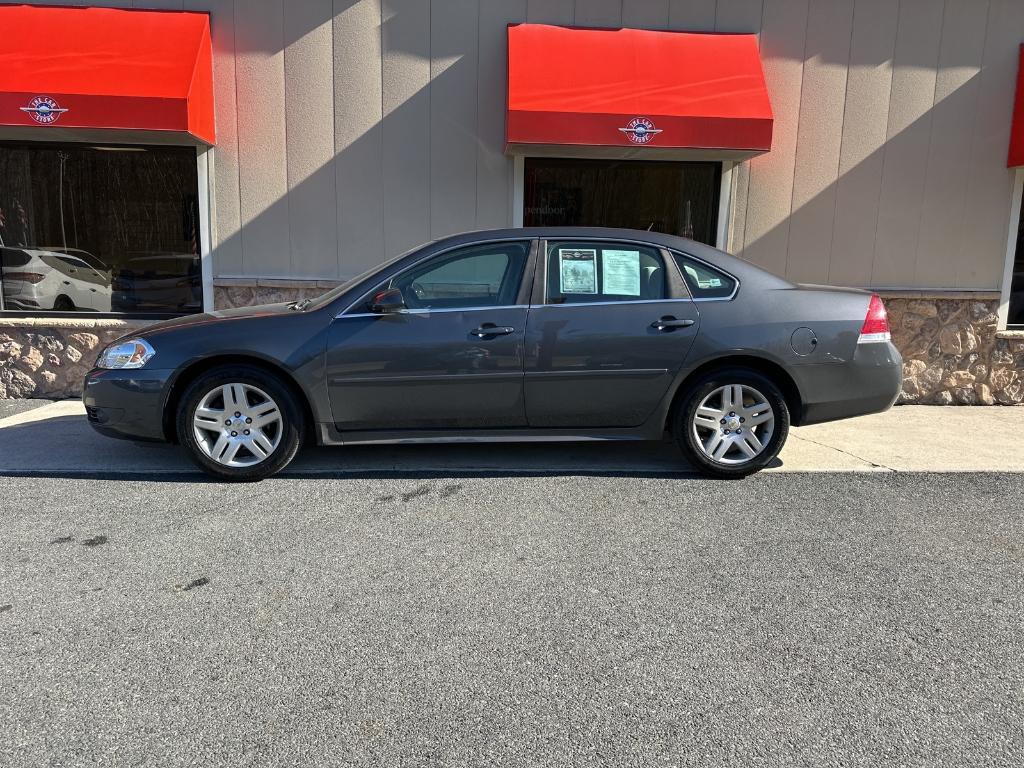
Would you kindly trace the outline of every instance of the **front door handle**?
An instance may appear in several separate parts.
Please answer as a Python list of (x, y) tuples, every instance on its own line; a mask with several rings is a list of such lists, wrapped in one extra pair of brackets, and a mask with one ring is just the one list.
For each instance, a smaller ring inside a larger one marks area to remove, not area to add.
[(695, 321), (691, 319), (684, 319), (680, 320), (670, 316), (667, 316), (655, 321), (650, 326), (658, 331), (670, 331), (677, 328), (688, 327), (694, 325)]
[(488, 323), (484, 323), (479, 327), (471, 331), (470, 334), (482, 339), (493, 336), (508, 335), (515, 332), (515, 328), (507, 326), (498, 326)]

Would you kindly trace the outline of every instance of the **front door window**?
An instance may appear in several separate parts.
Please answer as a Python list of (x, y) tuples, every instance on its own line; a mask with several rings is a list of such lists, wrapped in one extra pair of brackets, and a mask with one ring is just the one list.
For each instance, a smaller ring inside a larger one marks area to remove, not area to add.
[(703, 162), (600, 160), (556, 158), (526, 158), (524, 165), (524, 226), (588, 226), (617, 227), (653, 231), (685, 237), (714, 246), (716, 241), (721, 172), (721, 163)]
[(400, 289), (407, 307), (414, 309), (446, 309), (503, 306), (515, 304), (530, 246), (528, 241), (493, 243), (473, 246), (433, 258), (425, 264), (418, 265), (391, 280), (387, 287)]

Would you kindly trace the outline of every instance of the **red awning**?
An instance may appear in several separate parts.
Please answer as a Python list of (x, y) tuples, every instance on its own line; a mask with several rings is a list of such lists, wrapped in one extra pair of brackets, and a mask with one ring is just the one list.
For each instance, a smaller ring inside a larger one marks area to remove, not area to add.
[(1014, 109), (1013, 114), (1007, 167), (1015, 167), (1024, 166), (1024, 45), (1021, 45), (1019, 51), (1019, 66)]
[(506, 144), (597, 145), (768, 151), (771, 146), (773, 120), (755, 35), (706, 34), (625, 29), (578, 29), (535, 24), (518, 24), (508, 28), (508, 106), (506, 130)]
[(14, 5), (0, 5), (0, 125), (46, 127), (103, 128), (185, 132), (208, 144), (215, 143), (211, 46), (208, 15), (203, 13)]

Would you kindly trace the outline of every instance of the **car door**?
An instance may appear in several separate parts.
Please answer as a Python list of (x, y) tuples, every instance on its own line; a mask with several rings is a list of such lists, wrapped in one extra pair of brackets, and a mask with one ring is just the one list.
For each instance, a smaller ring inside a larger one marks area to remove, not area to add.
[(101, 311), (110, 311), (109, 301), (104, 302), (105, 295), (101, 293), (103, 286), (102, 277), (89, 265), (81, 259), (70, 255), (61, 255), (57, 257), (65, 266), (66, 274), (65, 281), (70, 281), (69, 291), (76, 306), (80, 308)]
[(530, 428), (633, 427), (642, 424), (655, 410), (683, 362), (698, 331), (699, 314), (675, 265), (660, 248), (636, 243), (599, 240), (549, 240), (543, 243), (526, 338), (525, 390), (528, 420)]
[(68, 297), (77, 309), (94, 310), (95, 300), (94, 294), (89, 290), (90, 286), (84, 278), (91, 274), (91, 269), (78, 258), (55, 251), (49, 251), (44, 259), (49, 261), (60, 274), (60, 293)]
[(523, 387), (524, 342), (532, 275), (524, 286), (524, 276), (532, 262), (533, 241), (526, 239), (472, 244), (436, 254), (412, 266), (371, 291), (368, 298), (390, 289), (400, 290), (405, 308), (384, 314), (371, 312), (365, 300), (335, 318), (329, 332), (326, 366), (329, 394), (336, 426), (342, 430), (419, 430), (526, 427)]

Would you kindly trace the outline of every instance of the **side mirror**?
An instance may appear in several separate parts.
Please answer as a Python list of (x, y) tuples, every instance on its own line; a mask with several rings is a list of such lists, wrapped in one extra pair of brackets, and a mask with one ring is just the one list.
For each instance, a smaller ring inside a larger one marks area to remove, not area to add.
[(368, 303), (369, 311), (378, 314), (386, 314), (398, 312), (405, 308), (405, 304), (403, 295), (400, 289), (394, 288), (379, 291), (372, 296)]

